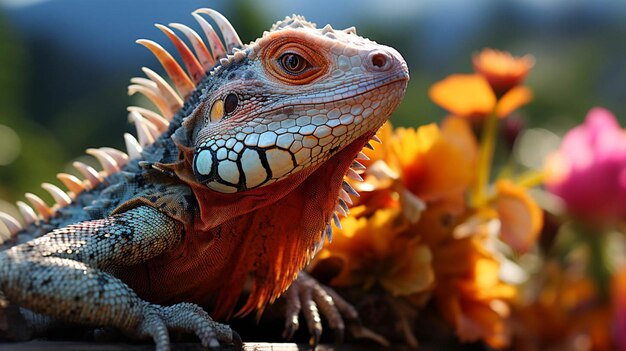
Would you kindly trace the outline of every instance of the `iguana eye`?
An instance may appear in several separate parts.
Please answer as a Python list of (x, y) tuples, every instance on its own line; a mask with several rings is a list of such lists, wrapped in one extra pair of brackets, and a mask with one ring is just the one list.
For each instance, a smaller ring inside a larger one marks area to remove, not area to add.
[(224, 101), (224, 110), (226, 114), (230, 114), (231, 113), (237, 108), (239, 101), (237, 95), (231, 93), (227, 95)]
[(310, 84), (328, 72), (332, 65), (326, 52), (313, 45), (316, 43), (310, 43), (297, 36), (286, 35), (279, 37), (263, 46), (259, 53), (262, 63), (269, 77), (290, 85), (301, 85)]
[(305, 71), (309, 67), (309, 63), (301, 56), (297, 54), (293, 53), (285, 53), (279, 58), (279, 62), (282, 68), (289, 74), (296, 75)]

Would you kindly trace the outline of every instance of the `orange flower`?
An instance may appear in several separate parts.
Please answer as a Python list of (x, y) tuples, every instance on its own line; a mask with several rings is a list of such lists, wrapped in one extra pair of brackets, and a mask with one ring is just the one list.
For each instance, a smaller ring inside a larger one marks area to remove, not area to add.
[(418, 197), (426, 202), (438, 200), (463, 193), (473, 181), (477, 151), (477, 143), (471, 129), (465, 121), (453, 118), (445, 119), (440, 129), (434, 124), (423, 126), (417, 129), (408, 129), (400, 128), (396, 130), (396, 137), (390, 141), (390, 146), (394, 151), (397, 163), (392, 167), (398, 169), (405, 187)]
[(433, 249), (433, 263), (437, 285), (434, 295), (438, 308), (446, 319), (455, 329), (457, 335), (461, 341), (472, 341), (483, 340), (493, 347), (498, 348), (507, 346), (510, 340), (510, 329), (508, 323), (510, 311), (507, 301), (515, 296), (516, 290), (513, 286), (503, 283), (499, 278), (500, 264), (491, 254), (484, 249), (485, 244), (480, 236), (474, 236), (461, 239), (452, 239)]
[(454, 74), (436, 83), (430, 88), (429, 93), (431, 100), (454, 115), (460, 117), (482, 119), (494, 114), (501, 118), (508, 116), (515, 110), (532, 100), (532, 93), (530, 89), (520, 85), (534, 64), (534, 60), (529, 55), (521, 58), (516, 58), (507, 53), (485, 48), (480, 54), (474, 56), (474, 64), (477, 74)]
[[(360, 235), (342, 235), (342, 240), (350, 236), (351, 243), (342, 241), (337, 248), (336, 241), (328, 247), (330, 253), (346, 262), (350, 260), (333, 283), (342, 286), (358, 284), (370, 286), (372, 281), (383, 282), (380, 276), (363, 280), (364, 272), (381, 272), (381, 265), (384, 272), (401, 271), (420, 275), (430, 283), (403, 288), (399, 278), (407, 279), (408, 274), (394, 274), (391, 279), (394, 283), (385, 287), (389, 291), (400, 293), (419, 308), (427, 298), (433, 296), (442, 313), (455, 329), (460, 339), (466, 341), (484, 340), (496, 348), (509, 343), (509, 309), (506, 301), (515, 295), (515, 288), (499, 280), (500, 264), (492, 252), (487, 251), (488, 241), (494, 237), (492, 219), (498, 219), (498, 212), (494, 209), (479, 210), (490, 215), (471, 225), (465, 223), (476, 217), (478, 212), (467, 207), (465, 198), (475, 175), (478, 143), (466, 120), (452, 117), (445, 120), (441, 127), (432, 124), (416, 128), (384, 128), (378, 135), (384, 142), (374, 150), (364, 151), (372, 159), (366, 162), (365, 183), (354, 183), (361, 193), (360, 204), (342, 224), (350, 233), (357, 221), (373, 235), (378, 232), (379, 239), (403, 238), (397, 252), (379, 241), (374, 244), (385, 252), (394, 252), (394, 256), (368, 254), (377, 251), (363, 245), (363, 229), (357, 231)], [(528, 205), (531, 201), (523, 191), (504, 183), (497, 199), (507, 217), (506, 224), (523, 217), (524, 211), (517, 217), (506, 212), (518, 204)], [(407, 228), (395, 229), (377, 224), (385, 211), (404, 218)], [(426, 268), (424, 260), (414, 260), (421, 265), (402, 263), (414, 261), (402, 251), (410, 250), (418, 257), (423, 249), (433, 255)], [(419, 208), (407, 201), (413, 197), (424, 202), (417, 217), (407, 215), (407, 208)], [(462, 237), (456, 236), (455, 230), (463, 225), (468, 232)], [(390, 270), (391, 262), (406, 269)], [(531, 229), (536, 230), (537, 224), (531, 220)], [(523, 233), (534, 239), (536, 235), (527, 235), (524, 222)], [(351, 255), (344, 254), (349, 250), (353, 250)]]
[(434, 84), (429, 90), (429, 95), (431, 100), (454, 115), (459, 117), (481, 119), (488, 117), (491, 113), (495, 113), (498, 117), (503, 118), (507, 116), (516, 109), (526, 104), (532, 100), (532, 92), (529, 88), (522, 86), (518, 86), (511, 89), (498, 100), (495, 93), (486, 78), (478, 74), (454, 74)]
[[(318, 262), (341, 263), (331, 284), (338, 287), (360, 287), (366, 290), (378, 285), (392, 295), (401, 297), (418, 309), (432, 299), (462, 341), (483, 340), (495, 348), (509, 345), (511, 332), (509, 302), (517, 293), (517, 288), (500, 279), (506, 258), (498, 250), (494, 240), (498, 235), (518, 251), (528, 250), (535, 241), (542, 224), (542, 213), (524, 189), (508, 181), (499, 181), (491, 192), (486, 178), (485, 202), (467, 204), (479, 173), (479, 151), (478, 142), (466, 119), (452, 116), (446, 119), (441, 126), (430, 124), (416, 128), (393, 128), (388, 124), (379, 131), (378, 136), (384, 143), (373, 150), (363, 150), (370, 159), (362, 162), (367, 168), (363, 175), (364, 183), (352, 183), (362, 196), (356, 200), (348, 218), (342, 220), (343, 229), (335, 229), (334, 241), (322, 251)], [(436, 84), (430, 93), (450, 103), (451, 110), (455, 116), (494, 116), (492, 112), (507, 114), (522, 100), (526, 88), (516, 87), (499, 100), (485, 78), (479, 75), (463, 76), (457, 75)], [(449, 91), (456, 91), (457, 100), (448, 97)]]
[(515, 349), (520, 351), (535, 350), (585, 350), (602, 351), (615, 350), (611, 337), (611, 311), (608, 304), (603, 303), (596, 284), (586, 273), (584, 258), (578, 257), (563, 268), (557, 261), (549, 261), (544, 264), (541, 270), (528, 285), (525, 293), (519, 295), (514, 307), (515, 331), (517, 343)]
[(497, 95), (501, 96), (514, 87), (520, 84), (525, 78), (534, 64), (534, 58), (529, 55), (521, 57), (513, 57), (510, 53), (487, 48), (478, 53), (473, 56), (473, 64), (476, 72), (485, 77)]
[(526, 191), (526, 189), (516, 185), (509, 180), (504, 179), (497, 182), (495, 186), (496, 192), (496, 197), (494, 201), (494, 205), (501, 225), (500, 235), (503, 241), (515, 249), (521, 252), (527, 252), (536, 242), (543, 225), (543, 211), (529, 195)]
[[(500, 280), (501, 266), (499, 261), (488, 248), (497, 228), (488, 218), (474, 223), (479, 214), (467, 207), (463, 196), (458, 197), (429, 203), (419, 222), (413, 226), (414, 230), (424, 244), (429, 247), (433, 255), (432, 264), (435, 276), (436, 286), (433, 292), (434, 301), (444, 317), (455, 330), (460, 340), (465, 341), (483, 340), (495, 347), (508, 346), (510, 333), (508, 301), (516, 295), (516, 288)], [(485, 211), (492, 214), (496, 211)]]

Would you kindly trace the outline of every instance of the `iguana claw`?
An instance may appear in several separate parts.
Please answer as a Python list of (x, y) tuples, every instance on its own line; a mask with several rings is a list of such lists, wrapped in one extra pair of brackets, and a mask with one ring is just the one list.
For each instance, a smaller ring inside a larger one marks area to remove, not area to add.
[(320, 313), (325, 317), (330, 327), (334, 331), (336, 344), (343, 342), (346, 327), (344, 321), (348, 321), (350, 333), (355, 337), (370, 339), (382, 345), (388, 345), (388, 341), (381, 336), (362, 326), (356, 309), (332, 289), (319, 283), (306, 273), (302, 272), (285, 293), (284, 297), (287, 305), (285, 316), (286, 320), (283, 338), (290, 339), (299, 327), (299, 314), (302, 313), (304, 317), (311, 336), (310, 344), (315, 347), (319, 342), (322, 332)]
[(191, 332), (198, 336), (203, 346), (214, 349), (220, 347), (220, 341), (226, 343), (235, 343), (237, 348), (241, 343), (241, 338), (236, 334), (227, 326), (216, 322), (201, 308), (195, 304), (187, 303), (182, 303), (166, 307), (149, 304), (144, 308), (144, 318), (137, 328), (135, 335), (139, 337), (150, 337), (155, 341), (157, 351), (165, 351), (170, 350), (170, 342), (168, 329), (174, 329)]

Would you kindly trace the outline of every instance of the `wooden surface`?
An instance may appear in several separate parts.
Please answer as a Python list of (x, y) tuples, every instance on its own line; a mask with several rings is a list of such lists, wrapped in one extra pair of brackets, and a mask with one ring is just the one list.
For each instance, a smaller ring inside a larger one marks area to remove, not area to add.
[[(0, 350), (5, 351), (80, 351), (84, 350), (95, 351), (150, 351), (154, 350), (154, 345), (150, 344), (100, 343), (69, 342), (31, 341), (30, 342), (8, 343), (0, 342)], [(299, 351), (312, 350), (309, 346), (290, 343), (244, 343), (244, 351)], [(381, 349), (375, 347), (368, 347), (361, 345), (343, 345), (339, 346), (327, 345), (321, 345), (316, 348), (316, 351), (376, 351)], [(172, 345), (172, 351), (206, 351), (199, 343), (176, 343)], [(224, 347), (219, 351), (233, 351), (233, 347)]]

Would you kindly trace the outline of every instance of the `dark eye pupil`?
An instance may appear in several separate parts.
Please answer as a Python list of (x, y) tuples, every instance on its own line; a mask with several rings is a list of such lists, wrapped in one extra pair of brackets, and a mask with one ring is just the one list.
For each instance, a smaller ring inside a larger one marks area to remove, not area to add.
[(281, 63), (285, 70), (286, 70), (293, 74), (302, 72), (306, 67), (306, 61), (300, 56), (296, 54), (290, 53), (282, 56), (281, 59)]
[(231, 113), (237, 108), (238, 104), (238, 99), (237, 95), (230, 93), (232, 94), (227, 95), (224, 101), (224, 110), (227, 114)]
[(287, 67), (293, 70), (297, 69), (299, 65), (299, 59), (297, 56), (293, 55), (288, 55), (286, 59)]

